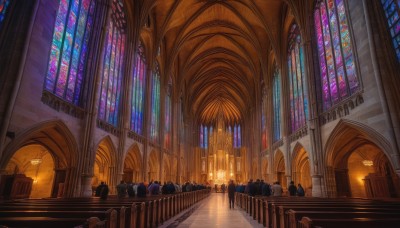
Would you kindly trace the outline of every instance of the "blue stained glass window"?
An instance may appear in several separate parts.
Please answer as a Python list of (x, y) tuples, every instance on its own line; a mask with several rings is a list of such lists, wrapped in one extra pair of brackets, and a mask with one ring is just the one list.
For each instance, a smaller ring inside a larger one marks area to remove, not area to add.
[(59, 6), (57, 13), (53, 35), (48, 68), (46, 76), (44, 89), (60, 97), (69, 102), (79, 105), (80, 101), (82, 87), (84, 79), (85, 68), (91, 31), (93, 26), (93, 16), (95, 5), (95, 0), (61, 0)]
[(140, 135), (144, 134), (143, 133), (143, 126), (144, 108), (145, 90), (147, 71), (147, 67), (142, 44), (139, 44), (136, 54), (135, 62), (135, 66), (132, 77), (132, 99), (131, 122), (131, 130)]
[(159, 129), (160, 123), (159, 125), (160, 119), (160, 74), (158, 62), (152, 74), (151, 89), (151, 120), (150, 133), (150, 137), (153, 142), (159, 142)]
[(106, 33), (103, 53), (103, 63), (100, 67), (100, 71), (102, 75), (100, 93), (99, 108), (98, 117), (99, 119), (115, 126), (118, 126), (120, 104), (121, 86), (123, 75), (123, 64), (125, 53), (125, 44), (126, 40), (125, 29), (126, 24), (120, 21), (125, 17), (123, 11), (118, 11), (118, 6), (122, 2), (115, 0), (113, 2), (113, 11), (111, 19), (109, 21)]
[(0, 29), (1, 29), (3, 21), (5, 20), (6, 14), (9, 7), (11, 1), (9, 0), (0, 0)]
[(262, 142), (262, 149), (266, 149), (268, 147), (268, 143), (267, 126), (267, 94), (265, 88), (263, 90), (262, 110), (262, 117), (261, 121), (262, 125), (261, 127), (262, 133), (261, 132)]
[(391, 36), (393, 45), (398, 61), (400, 61), (400, 16), (399, 18), (400, 12), (400, 0), (381, 0), (381, 3), (383, 7), (390, 34)]
[(281, 77), (278, 69), (275, 65), (275, 70), (273, 80), (273, 101), (274, 123), (273, 127), (274, 135), (274, 141), (278, 141), (281, 137), (281, 128), (280, 130), (281, 122), (281, 106), (280, 102), (281, 84)]
[(294, 132), (299, 129), (305, 126), (308, 115), (308, 106), (307, 87), (304, 63), (304, 52), (302, 47), (301, 42), (300, 32), (297, 24), (293, 24), (290, 28), (289, 32), (288, 59), (289, 92), (290, 91), (289, 95), (291, 123), (291, 132)]
[(240, 125), (236, 124), (235, 124), (233, 128), (233, 147), (236, 148), (240, 148), (241, 146), (241, 129)]

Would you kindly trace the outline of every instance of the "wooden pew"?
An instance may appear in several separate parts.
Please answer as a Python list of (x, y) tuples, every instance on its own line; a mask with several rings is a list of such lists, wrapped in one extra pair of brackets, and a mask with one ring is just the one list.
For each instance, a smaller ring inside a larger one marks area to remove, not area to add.
[(303, 217), (298, 223), (297, 227), (302, 228), (332, 228), (341, 227), (364, 228), (375, 228), (379, 227), (390, 228), (395, 228), (399, 227), (400, 219), (398, 218), (375, 219), (368, 218), (360, 219), (314, 219), (306, 217)]

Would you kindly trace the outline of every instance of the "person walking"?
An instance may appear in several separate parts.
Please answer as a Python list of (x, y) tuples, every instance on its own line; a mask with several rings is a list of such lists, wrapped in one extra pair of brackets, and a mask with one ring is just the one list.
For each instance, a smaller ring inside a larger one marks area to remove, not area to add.
[(234, 184), (233, 181), (234, 180), (230, 180), (230, 182), (228, 186), (228, 190), (229, 206), (230, 210), (231, 208), (234, 209), (234, 203), (235, 193), (235, 189), (236, 189)]

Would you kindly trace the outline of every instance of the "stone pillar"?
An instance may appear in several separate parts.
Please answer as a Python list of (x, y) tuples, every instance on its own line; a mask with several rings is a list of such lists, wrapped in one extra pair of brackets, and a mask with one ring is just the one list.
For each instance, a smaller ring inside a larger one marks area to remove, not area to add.
[(312, 175), (312, 196), (315, 197), (326, 197), (325, 192), (325, 186), (323, 182), (322, 175), (314, 174), (316, 175)]
[(89, 174), (83, 174), (81, 177), (81, 187), (82, 185), (81, 197), (91, 197), (92, 195), (92, 181), (93, 175)]

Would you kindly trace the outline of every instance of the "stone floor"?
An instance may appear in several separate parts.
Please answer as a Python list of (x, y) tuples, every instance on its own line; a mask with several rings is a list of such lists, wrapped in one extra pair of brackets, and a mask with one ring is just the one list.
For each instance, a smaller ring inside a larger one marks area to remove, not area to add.
[(228, 193), (212, 193), (210, 196), (194, 206), (193, 208), (188, 210), (172, 219), (169, 223), (163, 225), (162, 227), (171, 228), (180, 227), (184, 228), (189, 227), (199, 227), (203, 228), (222, 227), (236, 228), (253, 227), (263, 227), (245, 213), (242, 209), (239, 208), (229, 209)]

